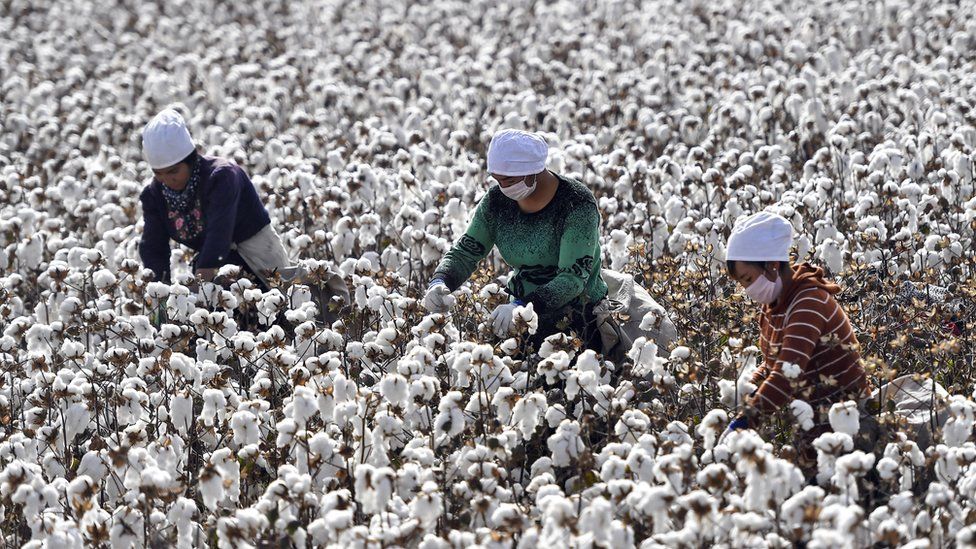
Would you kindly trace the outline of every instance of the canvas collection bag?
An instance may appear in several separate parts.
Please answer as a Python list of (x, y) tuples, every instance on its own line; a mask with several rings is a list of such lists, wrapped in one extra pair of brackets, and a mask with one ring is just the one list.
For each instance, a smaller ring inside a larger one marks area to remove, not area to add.
[[(276, 272), (286, 285), (302, 283), (308, 271), (300, 264), (293, 264), (286, 252), (279, 236), (270, 223), (252, 237), (233, 246), (266, 286), (270, 287), (268, 275)], [(344, 280), (337, 274), (333, 274), (325, 282), (324, 294), (317, 297), (320, 303), (330, 303), (333, 297), (339, 296), (344, 304), (350, 304), (350, 293)], [(339, 317), (333, 312), (321, 311), (325, 321), (333, 321)]]
[[(608, 294), (606, 298), (595, 305), (594, 309), (601, 338), (604, 355), (616, 362), (621, 361), (638, 337), (646, 336), (657, 344), (659, 354), (666, 355), (677, 338), (677, 330), (664, 308), (653, 299), (645, 288), (636, 283), (632, 275), (603, 268), (601, 275), (608, 288)], [(659, 321), (648, 332), (639, 327), (645, 316), (652, 311)]]
[(934, 434), (946, 423), (948, 412), (944, 405), (950, 394), (939, 384), (932, 379), (918, 379), (912, 375), (903, 375), (876, 389), (872, 392), (869, 400), (879, 404), (881, 414), (890, 411), (908, 421), (909, 434), (915, 433), (913, 439), (923, 450), (934, 443)]

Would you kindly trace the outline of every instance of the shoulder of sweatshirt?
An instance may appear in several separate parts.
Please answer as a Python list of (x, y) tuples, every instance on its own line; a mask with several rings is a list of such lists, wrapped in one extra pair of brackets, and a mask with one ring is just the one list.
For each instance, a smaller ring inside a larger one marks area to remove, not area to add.
[(820, 287), (813, 286), (801, 289), (794, 294), (793, 298), (785, 310), (782, 316), (789, 317), (792, 313), (807, 310), (821, 311), (825, 309), (829, 310), (838, 305), (833, 295), (828, 291)]
[(161, 197), (161, 183), (152, 178), (143, 188), (139, 196), (141, 201), (145, 202), (148, 201), (158, 201)]
[(567, 202), (574, 205), (590, 203), (596, 206), (597, 201), (592, 191), (584, 184), (579, 180), (558, 174), (554, 174), (563, 184), (559, 190), (563, 194), (562, 199)]
[(202, 159), (203, 165), (201, 166), (202, 176), (208, 179), (212, 179), (216, 176), (226, 174), (231, 174), (235, 176), (246, 176), (244, 170), (232, 160), (228, 158), (203, 156)]

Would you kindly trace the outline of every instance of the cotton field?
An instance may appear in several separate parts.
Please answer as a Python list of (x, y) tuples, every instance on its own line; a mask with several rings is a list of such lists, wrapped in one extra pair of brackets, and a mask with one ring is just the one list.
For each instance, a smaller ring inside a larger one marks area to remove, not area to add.
[[(125, 2), (5, 0), (0, 5), (0, 524), (4, 547), (414, 547), (423, 549), (537, 547), (976, 547), (976, 417), (973, 322), (976, 299), (974, 159), (976, 152), (976, 4), (944, 1), (482, 1)], [(494, 336), (488, 312), (503, 300), (507, 268), (495, 252), (457, 293), (450, 314), (429, 314), (419, 303), (440, 258), (461, 235), (487, 189), (486, 147), (502, 127), (539, 131), (550, 142), (549, 170), (581, 180), (598, 198), (603, 266), (632, 274), (669, 313), (679, 339), (667, 348), (641, 337), (616, 364), (564, 334), (529, 348), (537, 319), (531, 307), (519, 309), (514, 337)], [(759, 355), (757, 313), (727, 277), (724, 244), (737, 217), (766, 209), (788, 218), (797, 234), (796, 259), (816, 263), (845, 289), (838, 296), (856, 331), (872, 389), (912, 373), (919, 388), (940, 386), (919, 409), (903, 409), (884, 397), (832, 407), (829, 432), (816, 439), (817, 469), (808, 475), (796, 465), (793, 435), (813, 426), (813, 409), (800, 399), (754, 429), (725, 432), (751, 385)], [(263, 291), (245, 279), (221, 285), (191, 283), (190, 250), (173, 247), (171, 284), (154, 281), (137, 253), (144, 224), (138, 194), (153, 175), (142, 155), (139, 132), (154, 114), (168, 105), (182, 110), (201, 152), (231, 158), (249, 173), (287, 249), (311, 273), (303, 283)], [(350, 304), (320, 299), (329, 273), (339, 273), (350, 292)]]

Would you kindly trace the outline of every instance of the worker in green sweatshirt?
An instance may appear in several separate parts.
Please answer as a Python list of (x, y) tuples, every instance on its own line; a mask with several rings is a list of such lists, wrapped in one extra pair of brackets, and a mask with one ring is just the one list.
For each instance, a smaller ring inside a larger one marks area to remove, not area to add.
[(516, 130), (504, 130), (495, 134), (488, 149), (488, 170), (495, 183), (481, 200), (466, 232), (443, 258), (436, 270), (423, 300), (424, 307), (433, 312), (447, 312), (454, 301), (451, 294), (469, 278), (479, 263), (496, 245), (504, 261), (514, 269), (507, 288), (512, 297), (511, 301), (496, 308), (491, 315), (493, 331), (501, 338), (512, 332), (514, 308), (530, 303), (539, 316), (539, 328), (533, 340), (537, 345), (543, 338), (558, 332), (576, 332), (586, 347), (599, 351), (601, 343), (592, 307), (607, 295), (607, 286), (601, 277), (601, 250), (599, 242), (600, 216), (594, 195), (581, 182), (552, 173), (546, 169), (548, 146), (542, 135)]

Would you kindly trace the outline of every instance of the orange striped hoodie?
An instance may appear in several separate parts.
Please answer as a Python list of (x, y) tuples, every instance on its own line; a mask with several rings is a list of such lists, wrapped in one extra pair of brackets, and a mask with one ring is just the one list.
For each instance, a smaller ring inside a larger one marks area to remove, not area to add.
[(860, 359), (859, 346), (848, 317), (833, 296), (840, 291), (839, 286), (824, 279), (823, 270), (805, 263), (796, 266), (792, 279), (785, 280), (781, 297), (771, 305), (764, 306), (760, 321), (760, 348), (766, 358), (751, 380), (759, 386), (754, 396), (753, 405), (765, 412), (776, 410), (796, 399), (805, 400), (813, 406), (855, 398), (867, 386), (866, 376)]

